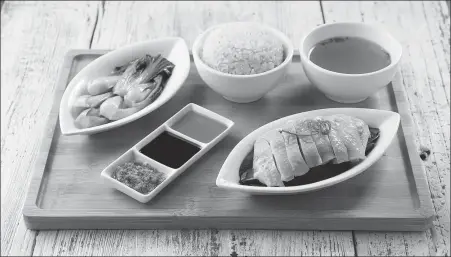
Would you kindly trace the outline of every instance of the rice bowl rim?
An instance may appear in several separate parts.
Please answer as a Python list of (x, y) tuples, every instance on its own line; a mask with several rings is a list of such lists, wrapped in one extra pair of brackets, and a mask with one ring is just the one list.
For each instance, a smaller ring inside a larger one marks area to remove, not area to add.
[[(216, 25), (212, 26), (197, 36), (193, 44), (192, 54), (194, 58), (199, 60), (198, 64), (210, 72), (219, 75), (227, 77), (240, 78), (249, 78), (258, 77), (264, 75), (268, 75), (282, 69), (290, 63), (294, 54), (294, 47), (291, 41), (285, 34), (278, 30), (268, 25), (262, 23), (254, 22), (231, 22), (227, 23), (223, 23)], [(232, 74), (219, 71), (213, 68), (208, 65), (200, 58), (199, 51), (203, 44), (207, 35), (212, 31), (221, 27), (234, 24), (238, 24), (255, 25), (260, 27), (270, 32), (272, 37), (274, 36), (281, 40), (284, 47), (284, 55), (286, 47), (286, 55), (283, 62), (276, 67), (267, 71), (261, 73), (244, 75), (238, 74)]]

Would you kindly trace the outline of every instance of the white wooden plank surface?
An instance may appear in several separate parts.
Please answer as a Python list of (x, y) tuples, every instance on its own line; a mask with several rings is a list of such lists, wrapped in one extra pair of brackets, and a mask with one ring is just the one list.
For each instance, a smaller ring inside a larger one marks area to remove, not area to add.
[(95, 3), (77, 2), (5, 2), (1, 11), (1, 154), (1, 215), (1, 255), (31, 255), (34, 246), (35, 232), (27, 231), (24, 225), (21, 212), (36, 154), (40, 146), (40, 139), (53, 99), (53, 92), (60, 65), (67, 50), (74, 48), (88, 48), (94, 26), (95, 15), (91, 12), (95, 10)]
[[(355, 255), (351, 232), (306, 232), (203, 230), (165, 231), (47, 231), (33, 232), (26, 230), (21, 217), (21, 210), (35, 156), (39, 148), (40, 138), (50, 106), (58, 70), (65, 52), (71, 48), (88, 48), (92, 41), (92, 48), (114, 48), (133, 41), (172, 35), (183, 36), (191, 46), (196, 35), (207, 27), (217, 23), (235, 20), (263, 21), (282, 30), (291, 38), (296, 47), (304, 31), (322, 23), (319, 2), (198, 2), (194, 4), (186, 2), (113, 2), (102, 3), (68, 2), (8, 2), (3, 5), (1, 13), (2, 60), (1, 81), (1, 178), (2, 202), (1, 255), (231, 255)], [(449, 51), (449, 15), (445, 2), (403, 3), (399, 2), (377, 3), (366, 2), (354, 3), (322, 2), (326, 21), (358, 20), (382, 22), (406, 47), (401, 71), (414, 120), (418, 128), (418, 143), (428, 146), (434, 153), (425, 164), (434, 203), (438, 216), (433, 233), (355, 233), (358, 255), (449, 255), (449, 204), (445, 200), (449, 195), (449, 176), (447, 184), (445, 178), (449, 171), (449, 111), (450, 87), (449, 72), (450, 68)]]
[(61, 255), (72, 256), (100, 255), (107, 256), (115, 255), (136, 256), (228, 256), (236, 254), (240, 256), (353, 256), (353, 242), (348, 232), (300, 232), (288, 231), (284, 232), (276, 231), (260, 231), (242, 230), (238, 231), (224, 230), (183, 230), (179, 231), (161, 230), (147, 230), (127, 231), (105, 230), (99, 231), (92, 230), (88, 231), (57, 231), (45, 232), (45, 236), (38, 235), (34, 255), (47, 256)]
[(334, 2), (323, 2), (324, 15), (326, 22), (345, 21), (357, 21), (372, 22), (381, 24), (395, 36), (403, 44), (404, 50), (401, 68), (401, 75), (413, 118), (418, 129), (416, 142), (418, 147), (425, 146), (432, 150), (432, 154), (428, 161), (424, 163), (437, 218), (434, 222), (434, 229), (426, 233), (375, 233), (355, 232), (357, 251), (357, 255), (437, 255), (441, 256), (450, 254), (449, 234), (450, 228), (449, 204), (445, 199), (451, 197), (445, 192), (450, 182), (446, 177), (450, 170), (450, 140), (449, 136), (450, 124), (450, 40), (450, 20), (447, 6), (444, 1), (378, 2)]

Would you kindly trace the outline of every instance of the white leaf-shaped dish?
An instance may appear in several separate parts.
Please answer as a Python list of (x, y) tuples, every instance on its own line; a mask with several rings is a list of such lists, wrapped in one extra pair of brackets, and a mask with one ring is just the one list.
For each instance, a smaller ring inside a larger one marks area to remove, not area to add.
[[(216, 185), (221, 188), (253, 194), (294, 194), (312, 191), (328, 187), (344, 181), (353, 177), (364, 171), (378, 160), (390, 145), (398, 130), (400, 119), (400, 115), (394, 112), (374, 109), (352, 108), (332, 108), (330, 109), (322, 109), (291, 115), (269, 123), (255, 130), (239, 142), (231, 152), (225, 161), (220, 171), (216, 180)], [(247, 154), (253, 149), (253, 145), (255, 141), (259, 136), (268, 131), (279, 127), (284, 124), (289, 120), (296, 119), (313, 118), (317, 116), (333, 115), (334, 114), (343, 114), (353, 116), (363, 120), (371, 127), (380, 129), (380, 136), (374, 148), (368, 155), (366, 159), (352, 168), (334, 177), (313, 183), (299, 186), (283, 187), (264, 187), (241, 185), (239, 183), (239, 168)]]
[[(169, 37), (149, 41), (145, 41), (131, 44), (110, 52), (100, 57), (89, 64), (78, 73), (71, 81), (67, 87), (62, 98), (60, 105), (59, 117), (61, 130), (63, 135), (88, 134), (93, 134), (113, 129), (138, 119), (160, 107), (173, 97), (183, 84), (188, 76), (190, 68), (190, 58), (188, 46), (182, 38), (174, 37)], [(72, 107), (74, 102), (78, 96), (87, 94), (86, 82), (97, 77), (109, 75), (114, 67), (123, 65), (137, 58), (144, 56), (145, 54), (156, 55), (160, 54), (176, 65), (171, 76), (159, 97), (153, 102), (141, 110), (129, 116), (119, 120), (113, 121), (103, 125), (82, 129), (76, 127), (74, 121), (76, 117)]]

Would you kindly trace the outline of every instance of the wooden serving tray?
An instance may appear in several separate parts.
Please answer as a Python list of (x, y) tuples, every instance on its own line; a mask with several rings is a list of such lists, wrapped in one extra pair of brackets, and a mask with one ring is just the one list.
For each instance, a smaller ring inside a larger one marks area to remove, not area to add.
[[(422, 231), (432, 226), (432, 206), (427, 183), (413, 139), (412, 124), (399, 79), (362, 103), (345, 105), (331, 101), (309, 84), (302, 70), (299, 55), (295, 55), (287, 76), (280, 86), (258, 101), (250, 104), (240, 104), (229, 102), (206, 86), (200, 78), (193, 63), (188, 78), (181, 90), (167, 103), (152, 113), (134, 122), (113, 130), (90, 136), (61, 136), (58, 115), (60, 100), (69, 81), (87, 64), (108, 51), (102, 50), (78, 50), (68, 53), (61, 71), (59, 83), (56, 88), (54, 104), (50, 115), (23, 212), (27, 226), (31, 229), (168, 229), (195, 228), (248, 229), (351, 230)], [(282, 117), (314, 109), (334, 107), (353, 107), (385, 109), (401, 113), (401, 123), (398, 133), (391, 146), (379, 161), (363, 173), (349, 180), (332, 187), (311, 193), (283, 196), (254, 196), (220, 189), (215, 184), (216, 177), (225, 159), (234, 146), (243, 138), (258, 127)], [(227, 136), (147, 204), (143, 204), (108, 186), (101, 180), (100, 173), (106, 166), (190, 102), (200, 105), (234, 121), (235, 125)]]

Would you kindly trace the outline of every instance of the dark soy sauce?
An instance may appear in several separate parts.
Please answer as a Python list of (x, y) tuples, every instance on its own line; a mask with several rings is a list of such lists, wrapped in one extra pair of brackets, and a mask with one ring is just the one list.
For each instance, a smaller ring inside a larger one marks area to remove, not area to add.
[(173, 135), (166, 131), (164, 131), (140, 150), (140, 152), (152, 159), (160, 163), (172, 168), (176, 169), (180, 167), (185, 163), (198, 152), (200, 151), (200, 147), (193, 144), (177, 137)]
[(317, 44), (310, 50), (309, 59), (318, 66), (333, 72), (349, 74), (362, 74), (377, 71), (390, 65), (391, 61), (390, 55), (379, 45), (371, 41), (362, 38), (354, 37), (337, 37), (325, 40)]
[(305, 185), (314, 183), (328, 179), (339, 175), (349, 170), (354, 166), (351, 162), (343, 162), (345, 163), (335, 164), (330, 163), (318, 166), (310, 169), (305, 175), (296, 177), (292, 181), (284, 182), (285, 186), (292, 186)]

